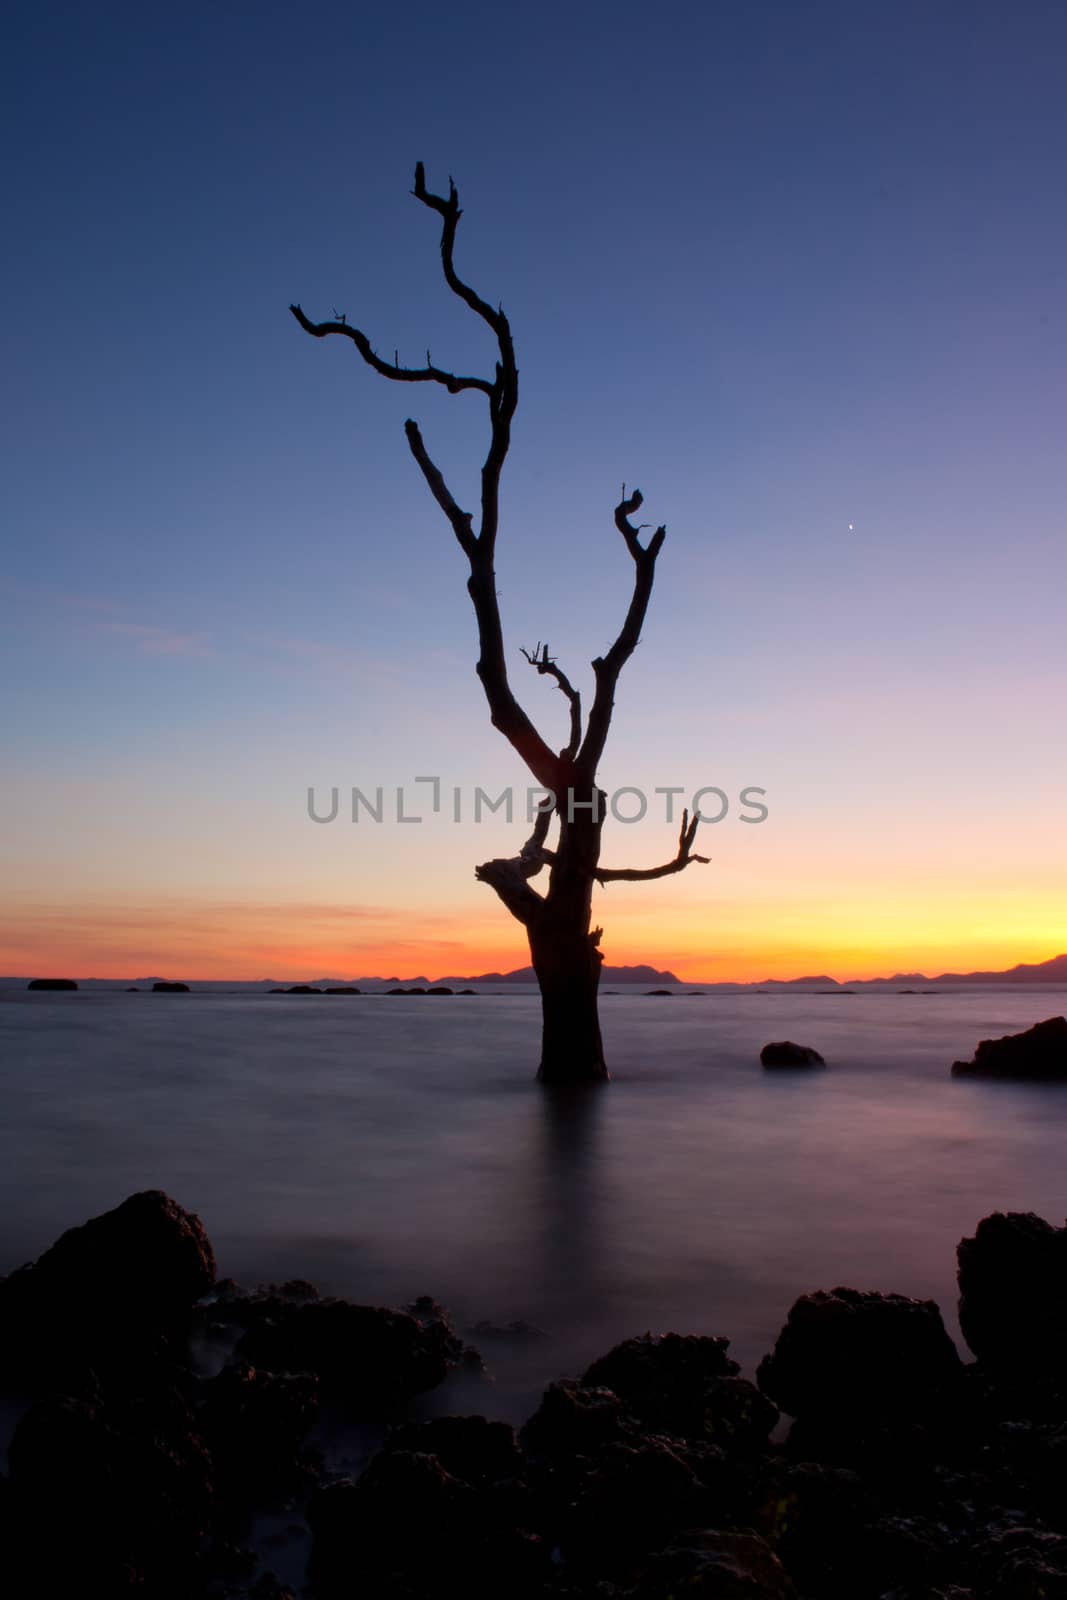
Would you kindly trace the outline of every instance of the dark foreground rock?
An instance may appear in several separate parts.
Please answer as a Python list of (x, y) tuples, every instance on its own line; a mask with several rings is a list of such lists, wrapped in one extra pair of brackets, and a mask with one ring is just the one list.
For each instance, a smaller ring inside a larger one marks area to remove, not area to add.
[(600, 1387), (614, 1392), (642, 1427), (652, 1432), (673, 1434), (688, 1439), (709, 1441), (728, 1449), (763, 1449), (779, 1413), (752, 1384), (738, 1376), (741, 1368), (726, 1355), (729, 1341), (723, 1338), (648, 1334), (622, 1343), (590, 1367), (581, 1380), (586, 1388)]
[(794, 1305), (772, 1353), (759, 1364), (758, 1385), (780, 1408), (795, 1417), (826, 1415), (852, 1417), (875, 1411), (883, 1415), (918, 1414), (959, 1379), (963, 1367), (935, 1302), (841, 1287), (802, 1296)]
[(973, 1237), (964, 1238), (958, 1245), (959, 1317), (963, 1335), (978, 1360), (994, 1370), (1059, 1374), (1067, 1384), (1067, 1227), (1057, 1228), (1032, 1213), (995, 1213), (980, 1222)]
[[(435, 1600), (454, 1592), (470, 1600), (998, 1600), (1067, 1600), (1067, 1385), (1063, 1373), (1066, 1232), (1030, 1215), (988, 1216), (959, 1248), (962, 1323), (979, 1361), (964, 1367), (932, 1302), (843, 1288), (801, 1296), (759, 1373), (759, 1389), (742, 1377), (723, 1337), (643, 1334), (620, 1342), (576, 1378), (553, 1383), (522, 1430), (476, 1415), (413, 1420), (412, 1403), (459, 1364), (478, 1364), (430, 1297), (396, 1310), (322, 1298), (302, 1280), (248, 1292), (216, 1278), (213, 1252), (199, 1219), (152, 1190), (65, 1234), (39, 1261), (0, 1282), (1, 1375), (22, 1400), (0, 1493), (0, 1582), (18, 1598), (136, 1593), (164, 1600), (293, 1600), (248, 1546), (266, 1517), (296, 1527), (310, 1553), (305, 1600)], [(360, 1470), (323, 1457), (341, 1421), (361, 1427)], [(795, 1419), (785, 1441), (774, 1432), (778, 1405)]]
[(255, 1321), (237, 1344), (237, 1357), (253, 1366), (275, 1372), (315, 1374), (325, 1401), (360, 1420), (384, 1420), (396, 1415), (411, 1398), (439, 1385), (464, 1355), (464, 1345), (445, 1322), (432, 1315), (422, 1319), (407, 1312), (331, 1299), (302, 1304), (282, 1303), (269, 1314)]
[(985, 1078), (1000, 1078), (1037, 1081), (1067, 1081), (1067, 1018), (1057, 1016), (1046, 1020), (1019, 1034), (979, 1042), (972, 1061), (955, 1061), (952, 1067), (952, 1075)]
[(39, 978), (28, 981), (27, 990), (32, 991), (75, 991), (79, 988), (76, 980), (61, 978)]
[(192, 1306), (215, 1282), (213, 1249), (199, 1218), (159, 1191), (145, 1191), (129, 1197), (120, 1206), (64, 1233), (38, 1260), (0, 1281), (0, 1374), (36, 1387), (42, 1379), (63, 1383), (79, 1381), (90, 1371), (101, 1377), (135, 1362), (166, 1359), (171, 1346), (183, 1340)]
[(794, 1600), (796, 1592), (783, 1566), (765, 1541), (750, 1532), (694, 1531), (676, 1539), (651, 1564), (632, 1594), (634, 1600), (677, 1600), (682, 1595), (697, 1600)]
[(190, 989), (188, 985), (183, 982), (161, 981), (155, 981), (152, 986), (152, 991), (158, 993), (189, 993)]
[(825, 1062), (821, 1054), (811, 1047), (800, 1045), (790, 1041), (770, 1042), (762, 1048), (760, 1055), (761, 1064), (768, 1068), (798, 1068), (824, 1066)]

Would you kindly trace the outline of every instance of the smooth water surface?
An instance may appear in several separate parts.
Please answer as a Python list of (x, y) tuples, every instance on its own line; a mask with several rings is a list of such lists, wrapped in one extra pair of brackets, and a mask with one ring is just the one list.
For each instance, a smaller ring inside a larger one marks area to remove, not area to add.
[[(948, 1068), (984, 1037), (1015, 1031), (1067, 1009), (1063, 992), (689, 996), (604, 995), (602, 1013), (613, 1084), (585, 1094), (560, 1096), (535, 1085), (539, 1002), (532, 992), (463, 997), (57, 994), (0, 991), (0, 1045), (4, 1114), (0, 1145), (0, 1271), (35, 1256), (61, 1231), (144, 1187), (162, 1187), (205, 1220), (223, 1272), (249, 1284), (301, 1275), (328, 1292), (393, 1304), (427, 1292), (449, 1305), (458, 1325), (523, 1318), (546, 1332), (545, 1341), (482, 1344), (499, 1382), (482, 1408), (521, 1417), (549, 1377), (575, 1372), (618, 1339), (648, 1329), (725, 1333), (748, 1371), (770, 1345), (797, 1293), (844, 1283), (937, 1298), (955, 1332), (954, 1245), (990, 1209), (1034, 1209), (1058, 1223), (1067, 1209), (1063, 1170), (1067, 1088), (954, 1081)], [(757, 1061), (762, 1044), (786, 1037), (818, 1047), (829, 1063), (824, 1072), (763, 1072)]]

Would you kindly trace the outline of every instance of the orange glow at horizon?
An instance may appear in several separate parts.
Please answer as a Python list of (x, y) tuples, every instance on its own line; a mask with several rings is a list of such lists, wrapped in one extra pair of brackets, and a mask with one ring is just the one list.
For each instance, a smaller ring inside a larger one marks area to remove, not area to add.
[[(480, 910), (477, 901), (452, 907), (349, 907), (327, 904), (173, 902), (148, 906), (104, 904), (64, 907), (37, 903), (17, 908), (0, 931), (0, 973), (16, 976), (127, 978), (156, 975), (205, 981), (469, 975), (529, 965), (523, 931), (490, 901)], [(884, 900), (864, 917), (843, 898), (805, 909), (794, 903), (673, 905), (662, 895), (648, 903), (613, 895), (610, 905), (599, 901), (594, 916), (606, 926), (602, 947), (608, 966), (645, 964), (674, 971), (685, 982), (743, 982), (825, 975), (841, 980), (918, 972), (1002, 970), (1021, 962), (1041, 962), (1067, 948), (1061, 899), (1050, 893), (1047, 901), (957, 897), (951, 901)]]

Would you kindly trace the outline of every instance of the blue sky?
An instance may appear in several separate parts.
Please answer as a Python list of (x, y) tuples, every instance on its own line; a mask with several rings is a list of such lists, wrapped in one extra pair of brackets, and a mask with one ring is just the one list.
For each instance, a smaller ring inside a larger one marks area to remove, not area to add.
[[(124, 902), (254, 906), (289, 900), (417, 906), (426, 894), (454, 916), (498, 917), (469, 879), (483, 838), (319, 838), (301, 816), (306, 783), (399, 781), (434, 762), (461, 783), (521, 781), (509, 752), (484, 725), (460, 555), (407, 454), (401, 423), (411, 410), (462, 499), (471, 504), (486, 429), (479, 400), (385, 385), (347, 348), (304, 338), (285, 308), (346, 312), (385, 352), (480, 371), (493, 359), (487, 335), (440, 283), (434, 221), (408, 194), (418, 158), (437, 188), (454, 174), (465, 210), (457, 255), (462, 270), (513, 319), (523, 390), (505, 486), (499, 590), (513, 647), (546, 638), (576, 677), (613, 636), (630, 576), (610, 515), (622, 481), (644, 488), (648, 517), (669, 527), (650, 619), (623, 687), (607, 782), (762, 783), (776, 802), (760, 841), (722, 834), (699, 885), (678, 884), (683, 959), (719, 949), (722, 919), (775, 895), (776, 916), (800, 915), (815, 882), (834, 886), (834, 907), (811, 933), (866, 917), (899, 871), (956, 873), (939, 891), (945, 943), (980, 954), (996, 937), (965, 909), (984, 880), (1017, 884), (1035, 916), (1010, 927), (1019, 954), (1050, 953), (1050, 894), (1061, 892), (1064, 515), (1062, 421), (1067, 405), (1065, 14), (1057, 5), (547, 5), (534, 8), (412, 4), (398, 12), (326, 5), (22, 6), (9, 15), (1, 70), (8, 234), (4, 281), (3, 736), (15, 772), (4, 835), (18, 901), (10, 951), (47, 901), (119, 912)], [(647, 863), (669, 853), (669, 834), (634, 830), (622, 847)], [(530, 674), (526, 704), (562, 730), (559, 699)], [(671, 942), (666, 902), (654, 936)]]

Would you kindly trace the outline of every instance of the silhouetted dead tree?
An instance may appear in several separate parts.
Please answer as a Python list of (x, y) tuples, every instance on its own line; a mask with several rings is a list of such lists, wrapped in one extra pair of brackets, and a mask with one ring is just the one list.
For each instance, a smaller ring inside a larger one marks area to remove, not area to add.
[[(516, 857), (488, 861), (476, 868), (476, 877), (492, 887), (509, 911), (524, 925), (542, 998), (543, 1026), (540, 1077), (550, 1083), (607, 1078), (597, 1009), (601, 929), (591, 927), (593, 885), (660, 878), (708, 859), (693, 852), (699, 817), (684, 814), (675, 857), (664, 865), (645, 869), (601, 867), (600, 854), (606, 796), (597, 788), (597, 772), (610, 726), (618, 677), (638, 643), (666, 530), (660, 525), (645, 543), (631, 519), (642, 503), (641, 492), (623, 493), (613, 517), (634, 565), (634, 587), (625, 620), (607, 655), (593, 660), (594, 698), (583, 729), (581, 697), (543, 644), (522, 653), (538, 674), (552, 678), (568, 701), (571, 735), (558, 754), (547, 744), (515, 697), (508, 675), (494, 568), (501, 477), (518, 399), (518, 373), (510, 325), (502, 307), (494, 309), (456, 274), (453, 256), (460, 209), (457, 190), (450, 179), (447, 198), (428, 191), (422, 163), (417, 164), (413, 195), (442, 218), (440, 252), (446, 285), (494, 332), (499, 354), (493, 379), (460, 376), (433, 365), (428, 351), (425, 368), (409, 368), (381, 359), (365, 334), (342, 318), (313, 323), (296, 304), (289, 309), (306, 333), (318, 338), (333, 335), (350, 340), (368, 365), (391, 382), (440, 384), (452, 394), (475, 391), (487, 398), (491, 438), (482, 470), (478, 518), (460, 507), (427, 450), (417, 423), (409, 418), (404, 429), (410, 450), (469, 563), (468, 587), (477, 619), (480, 651), (477, 668), (494, 726), (506, 737), (540, 785), (554, 797), (537, 816), (533, 832)], [(530, 882), (548, 867), (548, 889), (542, 894)], [(560, 828), (555, 849), (546, 841), (554, 819)]]

